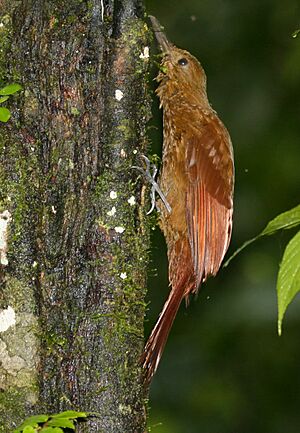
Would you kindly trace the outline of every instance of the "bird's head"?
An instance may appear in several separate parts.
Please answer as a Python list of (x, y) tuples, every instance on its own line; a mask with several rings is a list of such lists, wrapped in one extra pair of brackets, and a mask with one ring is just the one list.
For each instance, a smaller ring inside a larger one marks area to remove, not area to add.
[(156, 18), (152, 16), (150, 16), (155, 35), (163, 54), (163, 59), (161, 65), (161, 72), (158, 78), (159, 82), (163, 79), (181, 83), (182, 86), (192, 87), (194, 89), (199, 89), (202, 93), (206, 93), (206, 74), (199, 61), (187, 51), (179, 48), (169, 42), (160, 24)]

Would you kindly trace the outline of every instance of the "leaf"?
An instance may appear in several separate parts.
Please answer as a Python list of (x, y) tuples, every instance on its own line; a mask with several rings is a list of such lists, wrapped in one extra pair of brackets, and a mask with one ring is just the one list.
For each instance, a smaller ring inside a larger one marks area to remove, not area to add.
[(69, 411), (66, 411), (51, 415), (51, 418), (55, 419), (60, 418), (76, 419), (77, 418), (85, 418), (89, 415), (85, 412), (79, 412), (71, 410), (67, 410)]
[(69, 428), (75, 430), (75, 426), (73, 421), (67, 418), (54, 418), (50, 420), (47, 423), (48, 426), (52, 426), (65, 428)]
[(21, 429), (26, 426), (30, 425), (31, 426), (35, 426), (39, 423), (43, 423), (47, 421), (49, 419), (49, 415), (43, 414), (39, 414), (41, 415), (36, 415), (26, 418), (22, 424), (19, 428), (20, 429)]
[(231, 255), (229, 259), (224, 263), (223, 267), (227, 267), (231, 260), (245, 248), (250, 244), (262, 237), (267, 235), (271, 235), (280, 230), (285, 229), (289, 229), (295, 227), (300, 224), (300, 205), (299, 205), (279, 215), (269, 222), (262, 232), (255, 237), (247, 241)]
[(279, 215), (269, 222), (265, 228), (261, 233), (259, 236), (267, 235), (271, 235), (277, 231), (283, 229), (287, 229), (292, 228), (300, 224), (300, 205), (296, 206), (296, 207), (289, 210)]
[(11, 116), (11, 115), (10, 111), (6, 108), (4, 107), (0, 107), (0, 121), (3, 122), (7, 122)]
[(37, 433), (37, 432), (36, 428), (32, 427), (34, 426), (28, 425), (24, 427), (23, 432), (24, 433)]
[(22, 86), (18, 84), (11, 84), (6, 86), (1, 89), (0, 90), (0, 95), (11, 95), (17, 92), (22, 89)]
[(298, 34), (300, 33), (300, 29), (298, 29), (294, 31), (292, 35), (293, 38), (297, 38)]
[(2, 96), (4, 97), (0, 97), (0, 103), (2, 103), (9, 99), (9, 96)]
[(62, 429), (58, 427), (48, 427), (48, 426), (43, 428), (38, 432), (41, 433), (64, 433)]
[(278, 332), (281, 336), (282, 328), (282, 323), (284, 315), (289, 304), (300, 290), (300, 230), (291, 240), (286, 247), (280, 267), (278, 275), (277, 284), (278, 306)]

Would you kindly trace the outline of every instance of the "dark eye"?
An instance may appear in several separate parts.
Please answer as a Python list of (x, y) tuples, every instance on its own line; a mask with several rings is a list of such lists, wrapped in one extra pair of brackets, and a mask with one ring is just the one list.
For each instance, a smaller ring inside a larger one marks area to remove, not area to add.
[(188, 64), (188, 60), (186, 58), (182, 58), (178, 60), (178, 64), (181, 66), (186, 66)]

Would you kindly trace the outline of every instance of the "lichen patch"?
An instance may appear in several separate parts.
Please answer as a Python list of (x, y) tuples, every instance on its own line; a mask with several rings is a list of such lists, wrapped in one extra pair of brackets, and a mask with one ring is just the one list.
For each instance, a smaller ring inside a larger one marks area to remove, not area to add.
[(115, 231), (118, 233), (123, 233), (125, 230), (125, 228), (121, 226), (117, 226), (116, 228), (115, 226)]
[(110, 198), (114, 200), (115, 199), (117, 198), (117, 192), (116, 192), (112, 190), (111, 192), (110, 190)]
[(13, 308), (10, 306), (9, 305), (6, 309), (0, 310), (0, 332), (4, 332), (10, 328), (10, 327), (15, 326), (16, 320), (15, 312)]
[(11, 216), (10, 211), (6, 210), (1, 213), (0, 214), (0, 261), (1, 265), (6, 266), (8, 265), (7, 252), (8, 247), (7, 244), (8, 232), (9, 224), (11, 220)]
[(123, 100), (121, 99), (124, 97), (124, 93), (119, 89), (116, 89), (115, 92), (115, 97), (117, 101)]
[(133, 206), (136, 204), (136, 200), (134, 196), (132, 196), (127, 200), (130, 205)]
[(107, 212), (107, 215), (110, 216), (114, 216), (116, 213), (116, 208), (117, 207), (113, 206), (110, 211)]
[(140, 55), (139, 57), (142, 59), (148, 59), (149, 57), (149, 47), (147, 46), (145, 46), (143, 51)]

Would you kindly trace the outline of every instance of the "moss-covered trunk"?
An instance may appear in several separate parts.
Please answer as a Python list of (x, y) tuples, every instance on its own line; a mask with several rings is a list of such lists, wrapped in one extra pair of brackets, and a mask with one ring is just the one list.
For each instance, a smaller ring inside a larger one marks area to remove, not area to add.
[(148, 30), (143, 20), (143, 11), (140, 0), (83, 0), (53, 1), (30, 0), (14, 3), (0, 0), (1, 13), (0, 40), (0, 85), (10, 82), (22, 83), (24, 90), (10, 105), (13, 118), (5, 125), (0, 125), (0, 228), (1, 246), (0, 285), (0, 432), (8, 432), (28, 414), (61, 411), (69, 408), (98, 413), (98, 417), (79, 427), (80, 431), (115, 433), (143, 432), (145, 428), (145, 396), (141, 381), (139, 358), (143, 344), (143, 327), (146, 265), (149, 239), (143, 213), (144, 190), (132, 165), (140, 165), (139, 155), (146, 150), (145, 128), (149, 113), (146, 85), (148, 65)]

